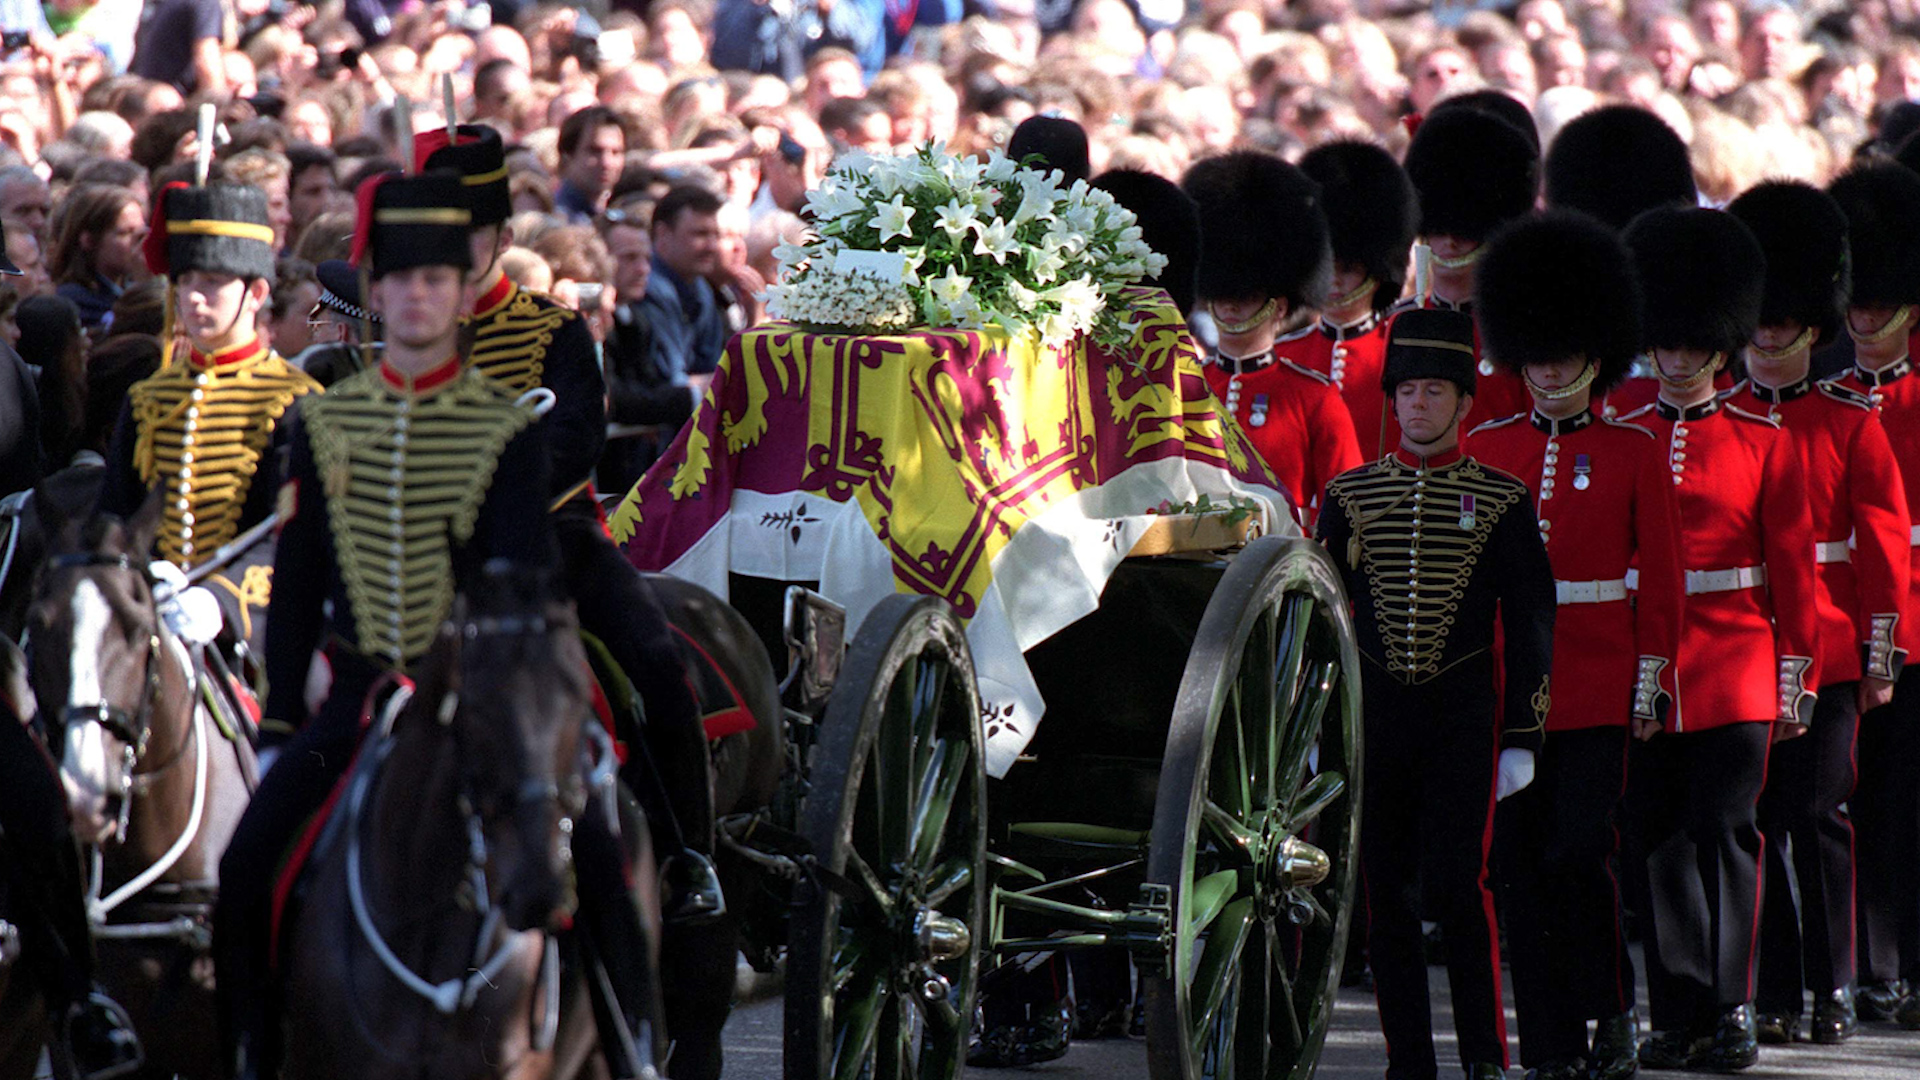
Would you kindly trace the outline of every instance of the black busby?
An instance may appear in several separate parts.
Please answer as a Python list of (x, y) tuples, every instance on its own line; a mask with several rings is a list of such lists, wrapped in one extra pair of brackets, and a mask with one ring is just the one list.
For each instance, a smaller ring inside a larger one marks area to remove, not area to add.
[(1851, 278), (1847, 217), (1835, 200), (1823, 191), (1798, 181), (1770, 181), (1753, 187), (1733, 201), (1727, 210), (1747, 225), (1761, 245), (1767, 263), (1760, 326), (1795, 322), (1817, 329), (1820, 343), (1831, 341), (1840, 331), (1850, 296)]
[(274, 233), (268, 222), (266, 193), (254, 185), (214, 184), (196, 187), (176, 182), (163, 187), (156, 197), (157, 212), (142, 249), (150, 272), (172, 278), (194, 270), (230, 274), (245, 279), (275, 279)]
[(1250, 150), (1232, 152), (1200, 161), (1189, 169), (1181, 185), (1198, 206), (1203, 244), (1195, 289), (1201, 299), (1285, 298), (1292, 309), (1319, 306), (1331, 281), (1332, 257), (1328, 227), (1317, 185), (1294, 166), (1267, 152)]
[(358, 275), (351, 263), (336, 259), (321, 261), (314, 270), (321, 289), (316, 303), (350, 319), (379, 322), (381, 317), (365, 307), (360, 292)]
[(1436, 378), (1452, 381), (1463, 395), (1474, 393), (1476, 383), (1475, 336), (1472, 316), (1448, 309), (1425, 309), (1415, 308), (1396, 316), (1390, 325), (1382, 378), (1382, 389), (1391, 396), (1400, 383), (1413, 379)]
[(458, 139), (450, 143), (446, 128), (436, 128), (416, 134), (414, 138), (415, 173), (444, 169), (457, 173), (468, 198), (474, 226), (481, 227), (503, 223), (513, 214), (503, 142), (498, 132), (487, 125), (460, 125), (457, 129)]
[(1025, 165), (1027, 156), (1036, 155), (1042, 160), (1038, 166), (1041, 171), (1061, 170), (1068, 182), (1087, 179), (1090, 174), (1088, 138), (1083, 127), (1075, 121), (1059, 117), (1036, 115), (1021, 122), (1010, 135), (1006, 155), (1017, 163)]
[(1200, 218), (1196, 204), (1178, 185), (1159, 175), (1137, 170), (1110, 170), (1094, 180), (1091, 186), (1107, 191), (1117, 203), (1133, 212), (1142, 231), (1142, 238), (1153, 251), (1167, 258), (1167, 265), (1157, 278), (1147, 280), (1167, 290), (1183, 315), (1190, 315), (1194, 304), (1195, 282), (1201, 247)]
[(1539, 135), (1533, 114), (1526, 105), (1506, 91), (1490, 88), (1485, 88), (1445, 97), (1429, 110), (1429, 116), (1451, 109), (1464, 108), (1492, 115), (1507, 122), (1529, 137), (1537, 157), (1540, 151)]
[(1439, 109), (1420, 124), (1405, 155), (1405, 169), (1418, 194), (1421, 217), (1418, 233), (1424, 236), (1453, 236), (1470, 241), (1482, 241), (1503, 223), (1532, 211), (1539, 188), (1539, 158), (1534, 143), (1517, 128), (1487, 112), (1469, 108)]
[(1511, 224), (1491, 239), (1476, 274), (1474, 311), (1487, 361), (1498, 369), (1516, 373), (1528, 363), (1550, 363), (1582, 355), (1596, 365), (1593, 393), (1603, 393), (1625, 378), (1639, 349), (1640, 292), (1629, 250), (1616, 231), (1584, 215), (1566, 211), (1552, 211)]
[(454, 266), (464, 271), (471, 269), (471, 250), (468, 238), (473, 218), (460, 177), (450, 172), (438, 171), (411, 176), (390, 173), (367, 178), (357, 192), (358, 213), (351, 260), (376, 279), (390, 273), (427, 265)]
[(1729, 212), (1692, 207), (1669, 206), (1652, 209), (1635, 219), (1624, 234), (1640, 278), (1643, 295), (1641, 337), (1643, 347), (1695, 348), (1731, 354), (1747, 345), (1760, 324), (1766, 274), (1766, 256), (1751, 229)]
[(1920, 174), (1891, 162), (1858, 166), (1836, 179), (1828, 190), (1847, 218), (1853, 275), (1850, 304), (1861, 307), (1892, 306), (1920, 303), (1920, 202)]
[(1383, 311), (1397, 301), (1405, 281), (1410, 251), (1419, 223), (1419, 198), (1406, 172), (1385, 149), (1361, 141), (1337, 141), (1318, 147), (1301, 158), (1300, 170), (1320, 185), (1336, 262), (1363, 268), (1378, 285), (1373, 298), (1374, 311)]
[(1610, 105), (1585, 113), (1568, 122), (1558, 133), (1547, 153), (1545, 169), (1547, 203), (1550, 207), (1582, 211), (1617, 229), (1624, 229), (1638, 214), (1661, 205), (1697, 205), (1697, 191), (1687, 147), (1678, 134), (1654, 113), (1631, 105)]

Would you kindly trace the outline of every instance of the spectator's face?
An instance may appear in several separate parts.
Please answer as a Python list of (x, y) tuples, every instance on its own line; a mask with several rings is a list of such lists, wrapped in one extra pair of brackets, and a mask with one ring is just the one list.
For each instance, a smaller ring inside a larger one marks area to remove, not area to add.
[(15, 266), (22, 271), (21, 276), (13, 279), (15, 290), (22, 299), (32, 296), (53, 293), (53, 287), (42, 257), (42, 248), (36, 237), (24, 231), (7, 230), (6, 239), (6, 253)]
[(602, 125), (587, 133), (574, 153), (567, 155), (563, 163), (563, 174), (574, 187), (597, 196), (610, 191), (622, 172), (625, 160), (625, 139), (621, 129), (614, 125)]
[(822, 105), (835, 98), (846, 97), (858, 97), (864, 94), (865, 87), (861, 69), (858, 64), (848, 60), (838, 59), (820, 64), (808, 77), (806, 98), (810, 111), (817, 116)]
[(374, 312), (381, 314), (386, 341), (408, 349), (424, 349), (448, 342), (456, 331), (459, 318), (472, 307), (473, 297), (464, 275), (454, 266), (430, 265), (390, 273), (371, 281), (370, 301)]
[(1764, 14), (1753, 23), (1743, 43), (1742, 55), (1748, 79), (1789, 77), (1792, 73), (1792, 66), (1800, 37), (1798, 21), (1790, 12), (1775, 10)]
[(1641, 53), (1659, 71), (1663, 84), (1667, 89), (1677, 91), (1685, 89), (1693, 65), (1700, 55), (1699, 43), (1691, 27), (1684, 21), (1677, 18), (1661, 18), (1654, 24), (1641, 48)]
[(652, 244), (647, 232), (636, 227), (623, 225), (612, 228), (605, 239), (615, 266), (613, 288), (617, 302), (624, 305), (638, 300), (645, 294), (651, 271)]
[(1539, 83), (1544, 88), (1563, 86), (1586, 86), (1587, 57), (1585, 49), (1577, 37), (1566, 35), (1554, 39), (1546, 48), (1544, 55), (1545, 63), (1539, 70)]
[(919, 145), (931, 136), (931, 109), (924, 105), (914, 105), (902, 110), (899, 114), (890, 117), (891, 132), (890, 138), (893, 145), (913, 147)]
[(721, 250), (721, 233), (717, 215), (686, 208), (679, 213), (677, 221), (670, 223), (656, 223), (652, 235), (654, 247), (662, 262), (683, 278), (711, 275), (718, 269)]
[(50, 211), (50, 198), (46, 185), (36, 182), (29, 183), (16, 181), (0, 188), (0, 220), (10, 236), (17, 231), (24, 232), (36, 238), (44, 236)]
[(294, 140), (310, 143), (317, 146), (330, 146), (332, 142), (332, 117), (318, 101), (302, 101), (289, 111), (286, 121), (289, 137)]
[(147, 231), (145, 214), (141, 206), (130, 202), (106, 230), (92, 238), (82, 237), (82, 242), (89, 247), (94, 267), (98, 273), (112, 281), (121, 281), (140, 264), (140, 245)]
[(1738, 7), (1730, 0), (1709, 0), (1693, 8), (1692, 23), (1701, 44), (1735, 52), (1740, 44), (1740, 16)]
[(316, 282), (303, 281), (296, 288), (282, 316), (267, 320), (266, 333), (270, 345), (284, 356), (292, 357), (315, 341), (308, 321), (309, 313), (317, 303), (319, 288)]
[(650, 33), (656, 54), (669, 70), (694, 66), (703, 62), (706, 55), (706, 42), (686, 12), (677, 8), (664, 10), (655, 20)]
[(1861, 117), (1866, 117), (1871, 113), (1874, 103), (1876, 75), (1873, 65), (1868, 61), (1852, 66), (1839, 68), (1831, 74), (1827, 89), (1827, 96), (1837, 100), (1850, 111)]
[(276, 251), (285, 250), (289, 243), (288, 234), (292, 224), (289, 183), (283, 175), (270, 180), (261, 186), (267, 198), (267, 216), (274, 233), (274, 244)]
[(883, 111), (870, 114), (853, 128), (839, 132), (840, 137), (850, 148), (878, 154), (890, 154), (892, 147), (892, 121)]
[(1535, 66), (1527, 51), (1518, 47), (1501, 47), (1487, 51), (1482, 67), (1483, 76), (1490, 86), (1510, 90), (1526, 102), (1531, 102), (1538, 94), (1538, 78)]
[(1527, 0), (1515, 9), (1515, 20), (1527, 40), (1534, 41), (1569, 32), (1570, 26), (1565, 9), (1557, 0)]
[(1470, 66), (1466, 55), (1451, 49), (1442, 49), (1434, 52), (1420, 62), (1413, 74), (1410, 96), (1416, 112), (1424, 113), (1453, 85), (1469, 75)]
[(1895, 56), (1880, 74), (1877, 86), (1877, 97), (1881, 102), (1899, 101), (1920, 101), (1920, 56)]
[(301, 230), (325, 209), (328, 199), (338, 189), (331, 168), (324, 165), (314, 165), (304, 170), (295, 178), (289, 198), (289, 208), (292, 228), (296, 233)]
[(526, 71), (516, 67), (509, 67), (503, 69), (490, 79), (484, 93), (476, 95), (474, 103), (476, 115), (485, 116), (503, 116), (508, 104), (514, 96), (526, 90), (530, 85), (530, 77)]
[(726, 166), (725, 175), (728, 200), (749, 205), (758, 192), (762, 177), (759, 158), (748, 157), (735, 160)]

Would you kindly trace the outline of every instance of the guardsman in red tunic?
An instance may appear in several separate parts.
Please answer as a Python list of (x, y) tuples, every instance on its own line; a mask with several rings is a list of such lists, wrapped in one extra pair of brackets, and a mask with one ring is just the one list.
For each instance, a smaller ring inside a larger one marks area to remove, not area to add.
[(1212, 319), (1218, 342), (1206, 372), (1210, 387), (1241, 426), (1295, 501), (1303, 523), (1312, 522), (1311, 503), (1332, 478), (1362, 463), (1350, 417), (1330, 377), (1275, 355), (1275, 335), (1290, 314), (1318, 304), (1326, 292), (1333, 258), (1318, 186), (1292, 165), (1264, 151), (1238, 151), (1202, 161), (1190, 169), (1181, 184), (1200, 209), (1202, 243), (1196, 293)]
[(1341, 141), (1317, 147), (1300, 160), (1300, 170), (1320, 185), (1334, 251), (1334, 273), (1317, 321), (1283, 337), (1276, 345), (1276, 354), (1330, 378), (1348, 407), (1362, 456), (1376, 459), (1399, 441), (1378, 385), (1383, 368), (1386, 339), (1385, 312), (1397, 302), (1406, 281), (1409, 255), (1419, 218), (1418, 196), (1401, 165), (1386, 150), (1367, 142)]
[[(1481, 426), (1473, 434), (1474, 457), (1527, 483), (1556, 581), (1554, 680), (1579, 691), (1554, 695), (1535, 783), (1500, 809), (1501, 873), (1523, 1062), (1536, 1080), (1622, 1080), (1636, 1069), (1635, 977), (1622, 930), (1620, 896), (1611, 865), (1619, 845), (1614, 815), (1624, 791), (1630, 718), (1648, 734), (1673, 696), (1683, 604), (1674, 489), (1663, 450), (1647, 428), (1596, 416), (1590, 404), (1625, 374), (1638, 348), (1639, 295), (1629, 253), (1616, 232), (1577, 214), (1551, 214), (1514, 225), (1495, 237), (1480, 267), (1475, 306), (1486, 355), (1495, 365), (1521, 374), (1535, 400), (1531, 411)], [(1639, 568), (1638, 603), (1630, 603), (1625, 577)], [(1587, 1021), (1598, 1021), (1591, 1045)]]
[(1713, 374), (1758, 331), (1765, 259), (1750, 229), (1724, 211), (1668, 207), (1642, 214), (1627, 232), (1644, 292), (1642, 341), (1653, 353), (1663, 384), (1656, 404), (1624, 418), (1655, 431), (1678, 497), (1686, 600), (1673, 700), (1659, 733), (1630, 753), (1629, 797), (1647, 862), (1647, 978), (1654, 1035), (1639, 1048), (1643, 1068), (1730, 1071), (1749, 1067), (1759, 1059), (1751, 1000), (1762, 842), (1756, 815), (1770, 747), (1776, 738), (1804, 733), (1812, 714), (1818, 671), (1812, 520), (1794, 443), (1777, 422), (1718, 400)]
[[(1908, 663), (1898, 677), (1891, 705), (1862, 714), (1858, 742), (1858, 785), (1848, 803), (1857, 836), (1859, 875), (1858, 911), (1859, 1013), (1863, 1019), (1896, 1019), (1909, 1029), (1920, 1029), (1920, 932), (1920, 786), (1914, 779), (1920, 762), (1920, 667)], [(1845, 326), (1854, 343), (1855, 365), (1840, 378), (1839, 385), (1864, 396), (1885, 428), (1904, 480), (1910, 544), (1920, 541), (1920, 378), (1915, 375), (1911, 354), (1920, 290), (1920, 175), (1887, 163), (1858, 168), (1837, 179), (1829, 190), (1848, 218), (1853, 280)], [(1910, 582), (1905, 614), (1893, 635), (1898, 650), (1891, 656), (1866, 656), (1869, 667), (1882, 660), (1895, 671), (1920, 643), (1920, 577)]]
[[(1815, 1043), (1839, 1043), (1854, 1034), (1854, 834), (1845, 805), (1855, 785), (1855, 740), (1859, 714), (1890, 703), (1899, 660), (1894, 635), (1902, 620), (1910, 578), (1910, 526), (1906, 492), (1886, 434), (1866, 394), (1832, 382), (1814, 382), (1810, 350), (1836, 336), (1848, 299), (1847, 217), (1828, 194), (1805, 184), (1773, 181), (1748, 190), (1728, 208), (1758, 236), (1766, 256), (1766, 288), (1760, 328), (1747, 350), (1748, 377), (1728, 398), (1729, 404), (1771, 417), (1791, 435), (1803, 467), (1815, 532), (1821, 685), (1809, 734), (1775, 747), (1759, 812), (1767, 852), (1757, 999), (1758, 1034), (1763, 1043), (1797, 1042), (1803, 987), (1814, 994), (1810, 1036)], [(1796, 914), (1792, 884), (1800, 886)]]
[[(1427, 270), (1423, 287), (1389, 311), (1389, 319), (1406, 310), (1443, 308), (1471, 312), (1476, 266), (1488, 237), (1503, 224), (1533, 211), (1539, 190), (1540, 160), (1536, 137), (1490, 112), (1471, 107), (1443, 107), (1421, 121), (1405, 156), (1405, 170), (1418, 192), (1421, 236)], [(1518, 377), (1496, 371), (1476, 354), (1477, 382), (1473, 410), (1462, 424), (1463, 433), (1488, 420), (1503, 418), (1528, 408), (1529, 397)]]

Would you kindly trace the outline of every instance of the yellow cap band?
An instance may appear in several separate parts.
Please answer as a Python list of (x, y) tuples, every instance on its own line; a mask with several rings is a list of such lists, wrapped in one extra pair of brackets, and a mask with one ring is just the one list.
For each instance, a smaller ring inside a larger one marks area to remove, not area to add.
[(1456, 351), (1472, 355), (1474, 351), (1473, 347), (1462, 343), (1438, 339), (1412, 338), (1395, 338), (1390, 341), (1390, 346), (1402, 346), (1432, 348)]
[(375, 211), (374, 219), (377, 224), (398, 225), (422, 224), (431, 225), (437, 224), (466, 226), (471, 224), (471, 214), (469, 210), (452, 208), (384, 208)]
[(478, 186), (505, 180), (509, 174), (505, 165), (488, 172), (474, 175), (463, 175), (460, 182), (466, 186)]
[(168, 236), (187, 235), (219, 236), (253, 240), (271, 244), (275, 238), (270, 226), (217, 219), (170, 220), (165, 224)]

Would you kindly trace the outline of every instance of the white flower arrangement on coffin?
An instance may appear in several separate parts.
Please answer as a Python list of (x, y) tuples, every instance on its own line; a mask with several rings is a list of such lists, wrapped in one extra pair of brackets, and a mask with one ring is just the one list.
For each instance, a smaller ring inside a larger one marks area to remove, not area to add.
[(987, 161), (950, 155), (931, 142), (911, 154), (885, 156), (856, 153), (843, 156), (807, 201), (814, 227), (806, 242), (777, 247), (781, 280), (763, 293), (770, 315), (824, 332), (896, 333), (915, 325), (976, 330), (997, 324), (1015, 336), (1034, 332), (1049, 344), (1083, 333), (1108, 346), (1124, 346), (1130, 333), (1111, 301), (1118, 291), (1164, 269), (1167, 260), (1146, 245), (1133, 213), (1082, 180), (1065, 186), (1060, 171), (1042, 172), (995, 153)]

